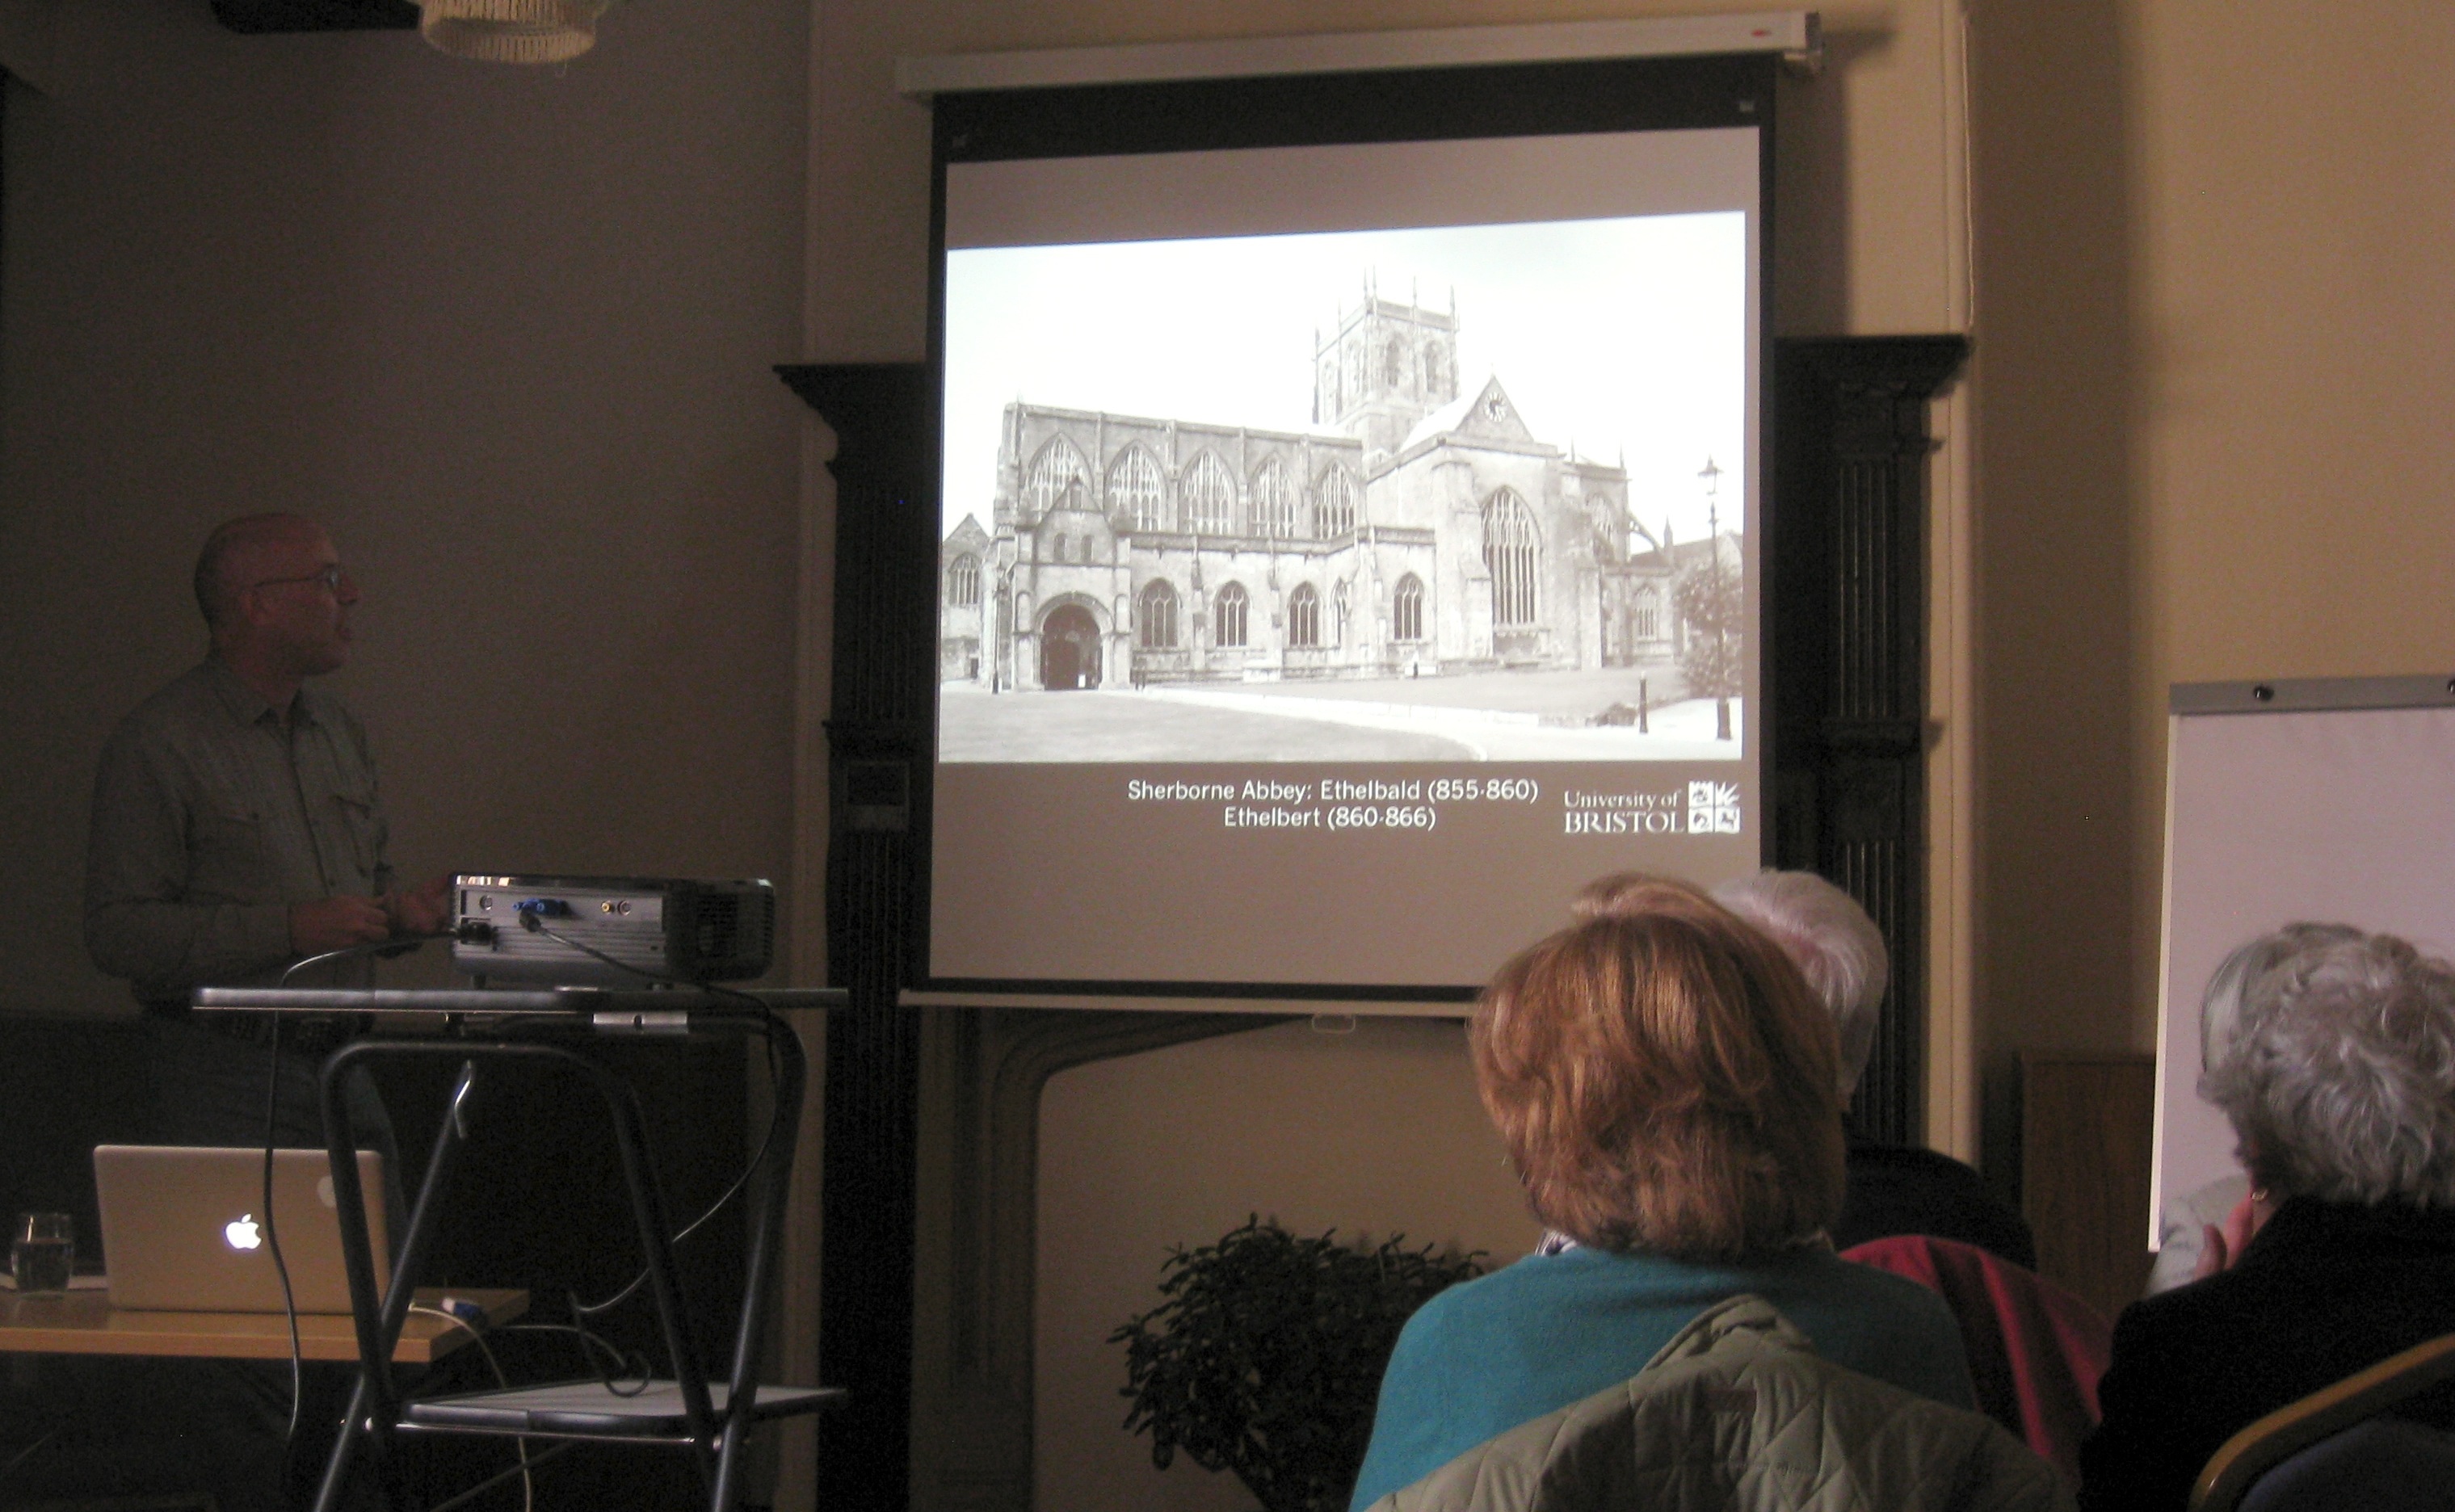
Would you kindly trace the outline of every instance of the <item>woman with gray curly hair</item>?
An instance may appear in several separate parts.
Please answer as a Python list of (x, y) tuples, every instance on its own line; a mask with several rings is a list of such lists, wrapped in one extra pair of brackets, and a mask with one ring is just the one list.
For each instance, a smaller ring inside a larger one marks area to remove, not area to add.
[[(2198, 1281), (2128, 1307), (2116, 1325), (2111, 1367), (2099, 1386), (2103, 1423), (2082, 1450), (2084, 1510), (2185, 1508), (2193, 1478), (2228, 1437), (2268, 1413), (2427, 1339), (2455, 1331), (2455, 969), (2396, 937), (2325, 926), (2294, 926), (2235, 953), (2248, 964), (2230, 1025), (2219, 1025), (2201, 1090), (2232, 1122), (2252, 1188)], [(2421, 1397), (2408, 1415), (2455, 1428), (2455, 1392)]]
[[(2223, 1269), (2272, 1207), (2264, 1188), (2258, 1199), (2250, 1199), (2251, 1181), (2245, 1174), (2223, 1177), (2167, 1201), (2160, 1218), (2160, 1244), (2145, 1290), (2151, 1296)], [(2296, 922), (2236, 946), (2216, 967), (2202, 994), (2201, 1015), (2201, 1092), (2204, 1097), (2230, 1053), (2247, 990), (2296, 952), (2323, 943), (2364, 939), (2364, 932), (2347, 925)]]

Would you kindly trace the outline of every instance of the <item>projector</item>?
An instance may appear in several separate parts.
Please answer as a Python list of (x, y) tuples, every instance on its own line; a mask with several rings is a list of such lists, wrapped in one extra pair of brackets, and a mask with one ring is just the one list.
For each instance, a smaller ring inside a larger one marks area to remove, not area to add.
[(453, 964), (460, 972), (486, 981), (638, 988), (653, 982), (700, 983), (755, 978), (769, 968), (774, 941), (775, 894), (768, 881), (520, 875), (459, 875), (453, 879)]

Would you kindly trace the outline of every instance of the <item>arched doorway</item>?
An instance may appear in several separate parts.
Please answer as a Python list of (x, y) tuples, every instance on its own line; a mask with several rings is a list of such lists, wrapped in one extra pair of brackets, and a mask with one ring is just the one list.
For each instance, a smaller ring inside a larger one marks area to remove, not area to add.
[(1089, 612), (1078, 604), (1063, 604), (1049, 611), (1041, 632), (1041, 679), (1043, 688), (1057, 691), (1098, 688), (1102, 675), (1101, 638), (1098, 627)]

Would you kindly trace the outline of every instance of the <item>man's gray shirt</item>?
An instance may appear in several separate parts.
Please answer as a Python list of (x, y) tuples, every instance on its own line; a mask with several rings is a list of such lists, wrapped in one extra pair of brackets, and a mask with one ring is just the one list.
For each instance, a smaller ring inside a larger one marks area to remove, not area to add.
[(290, 721), (218, 659), (210, 657), (140, 705), (113, 733), (99, 765), (92, 809), (85, 908), (88, 949), (103, 972), (130, 979), (139, 1000), (150, 1005), (185, 1004), (194, 986), (270, 982), (293, 957), (287, 917), (290, 904), (345, 895), (382, 896), (394, 887), (375, 768), (363, 728), (335, 696), (302, 689)]

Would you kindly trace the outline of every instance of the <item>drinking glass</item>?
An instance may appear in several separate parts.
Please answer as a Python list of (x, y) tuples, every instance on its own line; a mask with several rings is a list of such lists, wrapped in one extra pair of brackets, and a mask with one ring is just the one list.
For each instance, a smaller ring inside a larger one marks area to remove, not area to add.
[(21, 1216), (13, 1227), (10, 1259), (15, 1288), (20, 1295), (62, 1294), (68, 1290), (74, 1257), (74, 1229), (71, 1215), (56, 1213), (30, 1213)]

